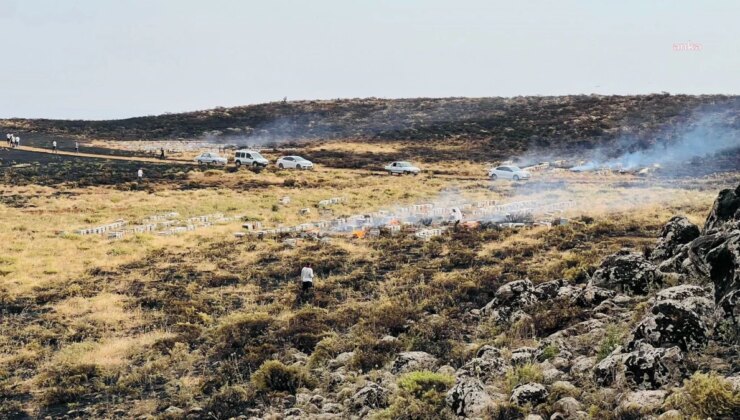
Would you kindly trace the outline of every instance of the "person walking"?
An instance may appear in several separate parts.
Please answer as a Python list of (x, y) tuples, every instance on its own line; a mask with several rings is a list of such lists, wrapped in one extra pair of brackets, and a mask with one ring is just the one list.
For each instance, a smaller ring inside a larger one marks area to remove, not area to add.
[(313, 287), (313, 282), (314, 274), (311, 263), (307, 262), (304, 266), (301, 271), (301, 280), (300, 303), (303, 303), (309, 299), (309, 296)]
[(8, 133), (7, 135), (6, 133), (6, 142), (9, 148), (12, 144), (13, 134)]
[(164, 148), (161, 148), (160, 151), (160, 157), (158, 157), (162, 160), (165, 160), (165, 153)]
[(53, 153), (57, 154), (57, 141), (55, 140), (53, 140), (52, 145)]
[(75, 141), (75, 152), (78, 153), (79, 153), (79, 142), (77, 141)]
[(137, 179), (140, 181), (144, 180), (143, 179), (143, 168), (139, 168), (137, 172)]
[(19, 136), (15, 136), (14, 139), (14, 148), (16, 148), (20, 146), (20, 138)]

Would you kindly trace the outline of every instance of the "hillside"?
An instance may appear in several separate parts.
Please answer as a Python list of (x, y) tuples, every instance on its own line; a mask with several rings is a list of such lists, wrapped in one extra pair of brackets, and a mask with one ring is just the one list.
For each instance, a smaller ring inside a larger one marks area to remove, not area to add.
[(691, 119), (698, 112), (707, 110), (723, 114), (740, 109), (740, 100), (737, 96), (711, 95), (698, 96), (656, 94), (641, 96), (608, 96), (590, 95), (550, 97), (406, 99), (389, 100), (372, 98), (339, 100), (282, 102), (117, 120), (96, 121), (0, 119), (0, 127), (9, 130), (85, 136), (89, 138), (124, 140), (141, 139), (211, 138), (216, 139), (242, 138), (264, 142), (279, 142), (315, 139), (441, 140), (463, 137), (483, 141), (494, 141), (509, 148), (588, 146), (626, 135), (648, 140), (669, 126), (676, 126)]

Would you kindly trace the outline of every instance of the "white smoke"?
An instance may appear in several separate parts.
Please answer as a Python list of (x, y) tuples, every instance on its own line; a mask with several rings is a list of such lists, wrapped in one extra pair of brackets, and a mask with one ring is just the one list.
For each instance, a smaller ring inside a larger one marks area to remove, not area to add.
[[(663, 138), (648, 148), (630, 151), (611, 158), (607, 157), (613, 150), (600, 149), (593, 153), (591, 158), (587, 163), (571, 168), (575, 171), (587, 171), (601, 168), (631, 170), (645, 167), (674, 165), (686, 163), (698, 158), (708, 158), (727, 151), (740, 148), (740, 130), (738, 130), (737, 114), (729, 116), (725, 113), (710, 113), (702, 115), (692, 123), (678, 129), (676, 134), (670, 135), (675, 140), (669, 140), (667, 133), (659, 136)], [(615, 143), (622, 144), (629, 143), (631, 139), (620, 139)]]

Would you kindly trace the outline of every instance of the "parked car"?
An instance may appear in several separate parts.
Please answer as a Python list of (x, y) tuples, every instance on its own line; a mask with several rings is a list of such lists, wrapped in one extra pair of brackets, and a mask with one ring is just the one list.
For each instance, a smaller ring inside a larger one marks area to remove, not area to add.
[(235, 152), (235, 165), (238, 167), (243, 165), (248, 166), (256, 166), (266, 167), (270, 162), (259, 153), (259, 152), (251, 150), (242, 149)]
[(201, 165), (212, 165), (210, 164), (219, 165), (227, 165), (228, 161), (227, 158), (223, 157), (216, 153), (212, 152), (205, 152), (195, 158), (196, 162)]
[(276, 165), (280, 168), (284, 168), (288, 169), (292, 168), (299, 169), (313, 169), (314, 166), (312, 162), (300, 156), (285, 156), (280, 158), (276, 161)]
[(418, 175), (421, 171), (419, 167), (413, 166), (410, 162), (402, 161), (396, 161), (384, 167), (385, 171), (392, 175), (395, 174), (403, 175), (404, 174), (409, 174)]
[(505, 166), (501, 166), (493, 168), (489, 171), (488, 176), (493, 180), (500, 179), (511, 179), (515, 181), (527, 179), (531, 177), (530, 173), (516, 166), (510, 165)]

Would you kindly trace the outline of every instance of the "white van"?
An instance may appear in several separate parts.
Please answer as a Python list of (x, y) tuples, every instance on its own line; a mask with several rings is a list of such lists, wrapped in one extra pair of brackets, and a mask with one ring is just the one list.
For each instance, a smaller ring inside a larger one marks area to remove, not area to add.
[(253, 150), (242, 149), (235, 152), (235, 165), (238, 167), (243, 165), (250, 166), (258, 166), (265, 167), (268, 165), (269, 161), (265, 158), (258, 152)]

